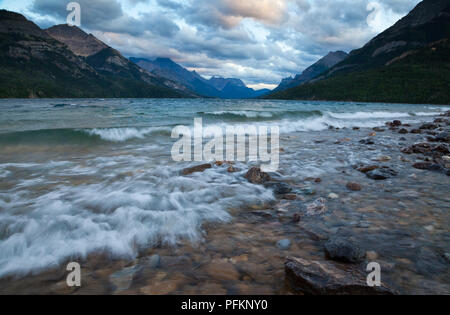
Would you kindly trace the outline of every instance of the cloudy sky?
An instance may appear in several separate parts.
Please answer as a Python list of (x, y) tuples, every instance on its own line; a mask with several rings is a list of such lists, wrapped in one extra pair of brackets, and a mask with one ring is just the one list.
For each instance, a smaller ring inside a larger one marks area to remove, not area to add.
[[(214, 75), (241, 78), (248, 85), (256, 88), (273, 87), (283, 78), (300, 72), (330, 51), (339, 50), (349, 51), (363, 45), (375, 35), (393, 24), (417, 5), (421, 0), (209, 0), (77, 0), (81, 7), (81, 27), (120, 51), (127, 57), (169, 57), (191, 70), (195, 70), (207, 77)], [(0, 0), (0, 7), (22, 13), (43, 28), (66, 22), (68, 0)]]

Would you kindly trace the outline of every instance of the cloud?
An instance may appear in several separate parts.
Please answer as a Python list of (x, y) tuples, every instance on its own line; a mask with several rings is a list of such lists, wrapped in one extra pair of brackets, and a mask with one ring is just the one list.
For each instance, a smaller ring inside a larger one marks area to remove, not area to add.
[[(216, 75), (239, 77), (252, 86), (265, 86), (277, 83), (284, 77), (298, 73), (332, 50), (351, 50), (359, 47), (410, 11), (421, 0), (215, 0), (76, 0), (81, 4), (82, 16), (82, 28), (94, 34), (127, 56), (148, 57), (169, 57), (185, 66), (206, 76)], [(22, 11), (42, 26), (48, 27), (51, 22), (65, 23), (67, 14), (66, 5), (69, 1), (57, 0), (3, 0), (2, 4), (17, 9), (22, 1)]]

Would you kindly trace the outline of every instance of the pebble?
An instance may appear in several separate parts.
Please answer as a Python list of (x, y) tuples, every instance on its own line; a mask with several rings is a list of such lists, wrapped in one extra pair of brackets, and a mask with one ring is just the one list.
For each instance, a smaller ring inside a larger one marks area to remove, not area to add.
[(367, 251), (366, 254), (366, 258), (370, 261), (374, 261), (378, 259), (379, 257), (379, 255), (374, 251)]
[(361, 185), (357, 183), (356, 183), (351, 182), (347, 183), (346, 187), (350, 190), (355, 191), (360, 191), (362, 190), (362, 186)]
[(340, 196), (334, 193), (330, 193), (328, 196), (329, 199), (338, 199), (339, 197)]
[(288, 250), (291, 246), (291, 241), (288, 239), (284, 239), (277, 242), (277, 247), (282, 250)]
[(153, 255), (149, 258), (148, 263), (149, 267), (154, 268), (159, 268), (161, 265), (161, 259), (159, 255), (155, 254), (156, 255)]

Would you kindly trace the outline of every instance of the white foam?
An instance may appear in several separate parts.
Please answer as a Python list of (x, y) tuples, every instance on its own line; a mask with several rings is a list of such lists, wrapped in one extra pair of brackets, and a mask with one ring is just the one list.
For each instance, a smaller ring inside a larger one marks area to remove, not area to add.
[(164, 128), (155, 127), (150, 128), (144, 128), (140, 129), (136, 128), (119, 128), (97, 129), (87, 129), (83, 131), (90, 135), (94, 135), (98, 136), (102, 139), (107, 141), (116, 142), (124, 142), (131, 139), (142, 139), (146, 136), (154, 132), (163, 131), (170, 132), (170, 128), (162, 127)]
[(105, 251), (118, 258), (135, 258), (140, 249), (150, 247), (160, 242), (174, 246), (181, 238), (194, 242), (202, 240), (201, 225), (205, 222), (226, 222), (231, 218), (226, 210), (248, 204), (255, 204), (273, 199), (273, 193), (260, 186), (247, 183), (241, 174), (230, 175), (224, 168), (214, 168), (203, 173), (190, 176), (178, 176), (179, 169), (167, 166), (153, 169), (132, 178), (111, 182), (106, 174), (99, 183), (74, 186), (60, 184), (48, 192), (36, 197), (34, 192), (17, 188), (0, 195), (0, 204), (4, 211), (0, 212), (0, 234), (2, 238), (0, 245), (0, 276), (15, 274), (25, 274), (31, 271), (36, 272), (59, 265), (66, 259), (81, 259), (94, 252)]

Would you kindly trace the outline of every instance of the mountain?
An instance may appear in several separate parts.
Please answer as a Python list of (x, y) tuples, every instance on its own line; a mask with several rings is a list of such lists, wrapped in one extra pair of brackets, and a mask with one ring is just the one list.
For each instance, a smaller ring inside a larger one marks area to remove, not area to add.
[[(167, 79), (158, 77), (147, 73), (123, 57), (116, 51), (77, 28), (67, 26), (59, 26), (50, 31), (44, 31), (20, 14), (0, 9), (0, 97), (17, 97), (21, 98), (34, 97), (182, 97), (186, 96), (185, 92), (176, 89), (173, 82), (169, 84)], [(93, 44), (84, 48), (77, 36), (83, 36), (90, 39)], [(64, 33), (79, 34), (66, 43), (59, 41), (72, 36)], [(100, 62), (102, 52), (106, 62)]]
[(187, 87), (198, 95), (209, 97), (229, 99), (250, 98), (256, 98), (269, 93), (271, 90), (255, 90), (247, 87), (242, 80), (232, 78), (226, 79), (218, 76), (214, 76), (208, 80), (204, 78), (195, 71), (190, 71), (168, 58), (157, 58), (154, 60), (150, 60), (142, 58), (132, 58), (129, 59), (142, 68), (159, 76), (164, 77), (183, 85)]
[(450, 0), (425, 0), (420, 3), (406, 16), (391, 27), (374, 38), (361, 48), (351, 52), (347, 58), (333, 67), (325, 73), (307, 84), (269, 95), (268, 98), (287, 99), (306, 99), (384, 102), (450, 104), (450, 47), (449, 43), (450, 31)]
[(156, 75), (166, 78), (183, 85), (198, 94), (209, 97), (218, 97), (218, 91), (207, 82), (208, 81), (194, 71), (189, 71), (168, 58), (158, 58), (152, 61), (142, 58), (131, 58), (130, 60), (142, 68)]
[(302, 74), (298, 75), (293, 78), (292, 77), (283, 79), (280, 84), (274, 91), (280, 91), (284, 90), (304, 84), (312, 80), (325, 72), (334, 66), (348, 57), (348, 54), (342, 51), (337, 51), (335, 52), (331, 52), (311, 66), (302, 72)]
[(76, 26), (71, 26), (64, 24), (51, 27), (45, 31), (53, 38), (63, 43), (76, 55), (85, 59), (87, 63), (100, 73), (106, 76), (116, 76), (124, 79), (141, 81), (146, 83), (164, 87), (176, 90), (181, 93), (192, 94), (186, 87), (166, 78), (144, 70), (128, 59), (122, 56), (120, 52), (110, 47), (96, 38), (91, 34), (86, 33)]

